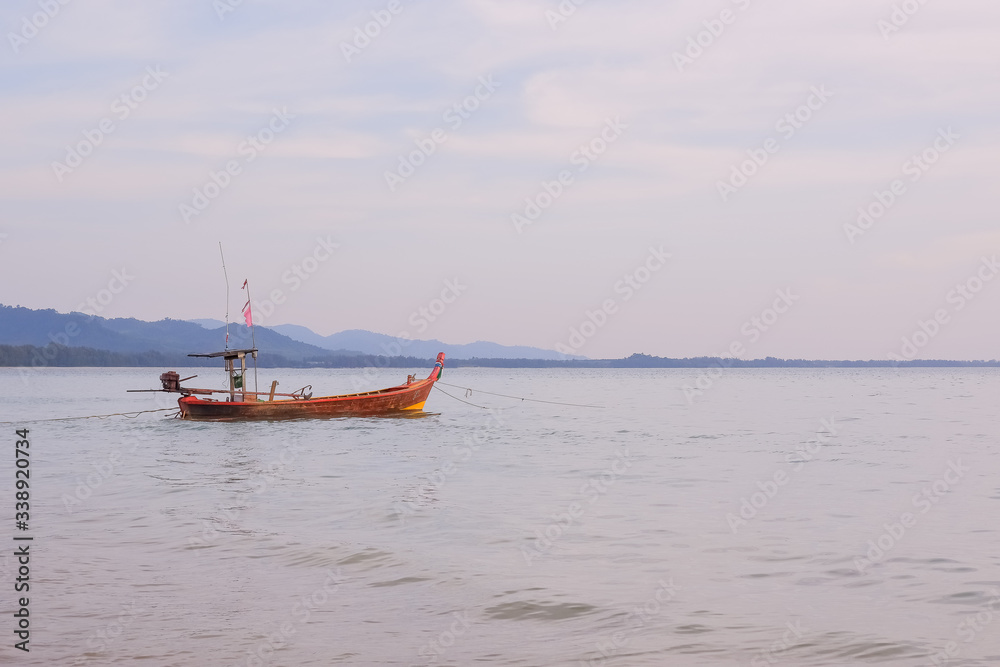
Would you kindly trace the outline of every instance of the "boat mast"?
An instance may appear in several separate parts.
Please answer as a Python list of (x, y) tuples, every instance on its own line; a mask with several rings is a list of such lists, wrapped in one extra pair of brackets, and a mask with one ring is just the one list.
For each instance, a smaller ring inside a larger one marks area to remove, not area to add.
[(229, 334), (229, 293), (230, 289), (228, 279), (228, 275), (226, 269), (222, 244), (220, 240), (219, 244), (220, 250), (220, 255), (222, 259), (222, 265), (224, 273), (226, 285), (226, 330), (225, 349), (228, 350)]
[[(255, 337), (255, 327), (251, 313), (250, 323), (252, 342), (252, 347), (254, 351), (252, 355), (254, 363), (255, 379), (255, 398), (258, 391), (257, 360)], [(252, 299), (248, 282), (246, 280), (245, 285), (247, 290), (248, 298), (247, 307), (250, 308), (252, 314)]]

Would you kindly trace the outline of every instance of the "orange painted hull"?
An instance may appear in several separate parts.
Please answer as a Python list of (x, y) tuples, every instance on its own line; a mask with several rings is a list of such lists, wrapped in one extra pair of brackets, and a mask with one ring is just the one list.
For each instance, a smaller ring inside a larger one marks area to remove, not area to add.
[(332, 396), (298, 400), (243, 402), (214, 401), (195, 396), (188, 396), (178, 399), (182, 419), (206, 421), (286, 420), (291, 419), (387, 415), (421, 410), (433, 386), (434, 380), (424, 380), (415, 383), (364, 394)]

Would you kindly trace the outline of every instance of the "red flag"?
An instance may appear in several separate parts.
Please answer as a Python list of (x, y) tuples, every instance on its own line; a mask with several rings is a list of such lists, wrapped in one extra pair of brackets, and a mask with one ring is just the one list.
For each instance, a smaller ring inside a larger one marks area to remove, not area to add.
[[(248, 300), (242, 311), (244, 315), (247, 327), (253, 327), (252, 318), (252, 314), (251, 309), (250, 300), (248, 297)], [(248, 279), (245, 279), (244, 283), (241, 289), (246, 289), (248, 292), (248, 296), (249, 298)]]

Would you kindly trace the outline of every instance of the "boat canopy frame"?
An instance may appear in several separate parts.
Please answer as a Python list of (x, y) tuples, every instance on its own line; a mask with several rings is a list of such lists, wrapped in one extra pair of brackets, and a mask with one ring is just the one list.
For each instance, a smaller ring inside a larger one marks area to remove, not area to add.
[[(253, 392), (255, 400), (259, 392), (256, 383), (256, 363), (258, 348), (250, 348), (246, 349), (231, 350), (209, 353), (200, 353), (188, 354), (189, 357), (206, 358), (224, 358), (225, 368), (229, 378), (229, 388), (230, 402), (243, 402), (248, 392), (246, 386), (246, 356), (250, 354), (254, 361), (255, 377), (255, 387)], [(271, 395), (273, 401), (274, 389), (272, 385)], [(238, 359), (239, 369), (235, 366)]]

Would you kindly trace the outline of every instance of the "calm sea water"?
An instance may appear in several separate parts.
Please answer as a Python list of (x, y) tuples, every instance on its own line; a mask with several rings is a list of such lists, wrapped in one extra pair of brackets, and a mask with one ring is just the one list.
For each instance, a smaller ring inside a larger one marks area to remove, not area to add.
[[(37, 665), (111, 664), (180, 665), (798, 665), (994, 665), (1000, 663), (1000, 455), (997, 445), (1000, 375), (993, 369), (727, 370), (689, 404), (680, 388), (697, 380), (699, 370), (519, 370), (445, 369), (444, 381), (478, 389), (599, 408), (530, 403), (442, 386), (485, 411), (433, 391), (423, 418), (199, 425), (153, 415), (31, 424), (31, 653), (13, 649), (14, 426), (4, 425), (2, 468), (8, 546), (1, 557), (0, 662)], [(155, 387), (160, 369), (47, 369), (22, 376), (17, 369), (0, 369), (0, 420), (30, 420), (164, 407), (164, 395), (125, 394), (125, 389)], [(285, 390), (311, 383), (320, 394), (352, 391), (351, 371), (262, 371), (261, 387), (277, 376)], [(363, 381), (372, 388), (396, 384), (410, 371), (379, 371)], [(220, 384), (221, 371), (193, 369), (199, 384)]]

